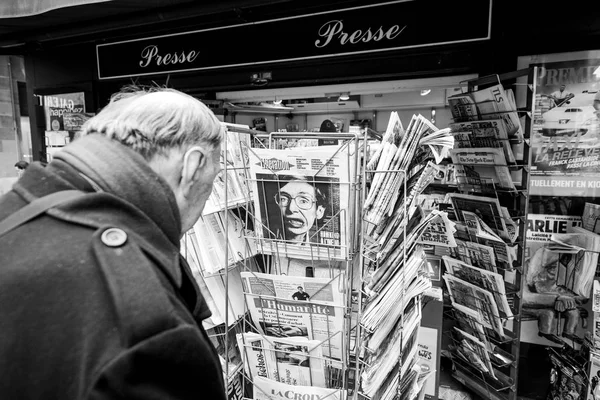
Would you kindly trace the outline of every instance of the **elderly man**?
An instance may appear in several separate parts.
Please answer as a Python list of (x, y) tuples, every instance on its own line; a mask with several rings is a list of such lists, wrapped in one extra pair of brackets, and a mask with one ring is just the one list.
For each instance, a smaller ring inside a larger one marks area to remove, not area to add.
[(225, 399), (224, 383), (218, 356), (201, 324), (210, 314), (186, 263), (179, 253), (179, 239), (199, 218), (220, 167), (219, 158), (223, 133), (220, 123), (208, 108), (196, 99), (175, 90), (157, 89), (149, 91), (130, 91), (116, 95), (106, 107), (83, 127), (82, 136), (63, 149), (46, 167), (33, 162), (10, 192), (0, 198), (0, 368), (0, 399)]

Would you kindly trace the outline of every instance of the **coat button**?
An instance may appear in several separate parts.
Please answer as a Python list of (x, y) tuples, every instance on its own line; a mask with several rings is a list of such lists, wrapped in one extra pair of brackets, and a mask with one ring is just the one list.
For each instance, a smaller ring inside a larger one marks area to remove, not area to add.
[(101, 236), (101, 240), (106, 246), (113, 247), (118, 247), (123, 245), (127, 240), (127, 235), (122, 229), (116, 228), (108, 228), (103, 232)]

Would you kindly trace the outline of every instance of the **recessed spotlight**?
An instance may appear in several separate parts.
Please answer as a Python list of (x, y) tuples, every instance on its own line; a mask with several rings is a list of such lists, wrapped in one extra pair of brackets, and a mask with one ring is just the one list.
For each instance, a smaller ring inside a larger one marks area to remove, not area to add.
[(349, 100), (349, 93), (347, 92), (345, 93), (341, 93), (338, 100), (341, 101), (345, 101)]
[(431, 89), (425, 89), (421, 90), (420, 94), (421, 96), (425, 96), (429, 94), (431, 91)]

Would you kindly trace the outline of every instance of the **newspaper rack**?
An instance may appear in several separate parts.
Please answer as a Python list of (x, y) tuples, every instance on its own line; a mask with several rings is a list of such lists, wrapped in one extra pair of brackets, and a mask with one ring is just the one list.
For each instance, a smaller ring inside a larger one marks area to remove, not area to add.
[[(311, 365), (324, 365), (324, 384), (322, 388), (315, 388), (323, 398), (340, 399), (345, 397), (346, 390), (352, 393), (356, 375), (354, 368), (356, 355), (351, 344), (356, 342), (357, 329), (353, 322), (353, 292), (348, 289), (352, 287), (354, 257), (356, 252), (356, 241), (360, 227), (356, 226), (354, 217), (356, 200), (360, 192), (360, 177), (350, 174), (346, 180), (339, 180), (335, 183), (348, 194), (349, 204), (331, 215), (329, 221), (317, 226), (309, 237), (316, 237), (333, 224), (347, 221), (344, 241), (335, 246), (325, 243), (309, 243), (301, 259), (292, 258), (298, 255), (289, 251), (294, 248), (294, 243), (286, 237), (267, 237), (275, 221), (258, 217), (268, 209), (255, 201), (246, 208), (246, 224), (259, 234), (248, 235), (248, 239), (256, 241), (258, 252), (254, 257), (259, 267), (247, 263), (243, 269), (245, 316), (241, 321), (241, 332), (251, 332), (261, 338), (262, 342), (275, 355), (264, 354), (265, 359), (277, 359), (274, 365), (274, 378), (283, 382), (291, 377), (290, 370), (300, 370), (303, 366), (283, 366), (278, 359), (287, 359), (292, 352), (297, 357), (298, 347), (293, 351), (287, 351), (279, 345), (286, 339), (265, 334), (277, 332), (292, 320), (290, 309), (301, 302), (289, 299), (289, 293), (282, 298), (282, 287), (301, 279), (313, 285), (309, 297), (302, 300), (302, 306), (310, 310), (304, 318), (309, 326), (304, 335), (310, 337), (310, 346), (304, 346)], [(367, 139), (359, 135), (308, 135), (315, 139), (334, 139), (344, 141), (329, 157), (344, 160), (343, 167), (350, 171), (350, 163), (359, 163)], [(278, 133), (253, 137), (252, 147), (246, 148), (251, 159), (258, 159), (257, 153), (263, 148), (277, 148), (278, 139), (288, 140), (298, 138), (297, 134)], [(249, 186), (263, 190), (270, 184), (282, 188), (287, 181), (279, 179), (278, 171), (272, 170), (270, 176), (255, 178), (248, 176)], [(243, 368), (239, 371), (246, 396), (251, 397), (249, 389), (253, 386), (258, 393), (264, 391), (249, 372)], [(244, 366), (252, 358), (253, 344), (246, 342), (246, 335), (238, 335)], [(299, 267), (310, 269), (311, 273), (322, 278), (293, 277), (292, 268), (297, 272)], [(318, 301), (318, 295), (337, 293), (342, 300), (335, 303)], [(271, 312), (270, 321), (281, 322), (280, 327), (264, 318), (257, 326), (255, 315), (265, 316)], [(320, 307), (328, 307), (330, 311), (325, 314), (312, 313)], [(327, 160), (314, 175), (318, 176), (328, 164)], [(266, 201), (268, 193), (259, 193), (261, 201)], [(310, 378), (306, 383), (312, 386), (319, 386)], [(329, 197), (329, 210), (333, 209), (333, 198)], [(321, 287), (314, 287), (314, 281), (324, 282)], [(316, 193), (318, 183), (312, 183)], [(256, 193), (252, 193), (254, 199), (259, 198)], [(276, 273), (280, 275), (268, 275), (264, 273)], [(314, 332), (320, 328), (320, 335)], [(361, 168), (352, 168), (357, 172)]]
[[(451, 359), (453, 363), (453, 376), (459, 381), (483, 398), (516, 400), (522, 310), (523, 267), (525, 258), (525, 233), (529, 199), (528, 192), (530, 164), (529, 137), (532, 125), (532, 112), (537, 69), (533, 68), (500, 75), (496, 75), (468, 81), (468, 95), (477, 98), (475, 94), (489, 89), (496, 96), (505, 96), (503, 85), (513, 85), (516, 78), (527, 77), (527, 108), (518, 110), (512, 100), (504, 103), (513, 104), (513, 108), (490, 109), (490, 98), (482, 102), (472, 101), (461, 115), (462, 122), (494, 118), (509, 125), (517, 119), (523, 130), (515, 130), (514, 144), (522, 146), (523, 159), (513, 163), (491, 163), (492, 167), (503, 167), (511, 171), (519, 171), (519, 176), (512, 176), (514, 188), (498, 187), (497, 181), (488, 177), (465, 176), (457, 177), (457, 192), (467, 194), (497, 198), (498, 204), (508, 209), (509, 215), (501, 215), (502, 224), (510, 221), (516, 228), (516, 238), (512, 241), (504, 240), (507, 250), (515, 255), (512, 263), (497, 263), (493, 266), (495, 271), (503, 277), (506, 284), (501, 293), (489, 291), (492, 297), (506, 299), (512, 313), (510, 317), (498, 315), (502, 323), (501, 332), (482, 325), (481, 315), (490, 310), (478, 308), (482, 298), (462, 300), (469, 304), (470, 311), (453, 304), (446, 306), (445, 316), (454, 321), (454, 327), (445, 332), (451, 343)], [(480, 237), (468, 229), (458, 229), (457, 238), (467, 243), (485, 244)], [(479, 248), (472, 246), (470, 255), (475, 259), (484, 259), (485, 254), (477, 254)], [(488, 218), (491, 230), (498, 232), (497, 220)], [(453, 257), (463, 259), (455, 250)], [(460, 293), (468, 298), (469, 293)], [(481, 112), (480, 108), (488, 111)]]

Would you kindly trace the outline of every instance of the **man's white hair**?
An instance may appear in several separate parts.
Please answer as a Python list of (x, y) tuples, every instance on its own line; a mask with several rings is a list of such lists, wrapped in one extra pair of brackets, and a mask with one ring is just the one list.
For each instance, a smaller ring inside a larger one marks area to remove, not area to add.
[(95, 116), (86, 122), (82, 128), (80, 135), (101, 134), (118, 141), (139, 153), (147, 160), (151, 160), (155, 155), (165, 155), (171, 149), (179, 148), (184, 150), (194, 145), (205, 144), (215, 148), (219, 145), (223, 137), (223, 128), (220, 122), (209, 108), (197, 99), (174, 89), (160, 88), (141, 89), (136, 87), (129, 87), (112, 96), (109, 104)]

